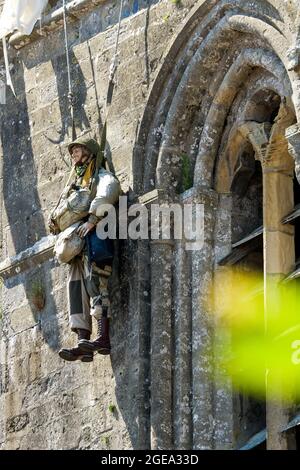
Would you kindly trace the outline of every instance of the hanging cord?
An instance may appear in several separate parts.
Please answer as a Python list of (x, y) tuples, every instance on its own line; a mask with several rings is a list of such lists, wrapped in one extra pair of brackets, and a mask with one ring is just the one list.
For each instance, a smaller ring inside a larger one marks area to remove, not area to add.
[(70, 63), (70, 56), (68, 40), (67, 23), (67, 13), (65, 0), (63, 0), (63, 14), (64, 32), (65, 42), (66, 60), (67, 64), (68, 84), (68, 98), (71, 116), (72, 124), (72, 141), (76, 140), (76, 132), (74, 115), (75, 99), (73, 93), (71, 76)]
[(52, 218), (53, 214), (58, 207), (63, 197), (66, 197), (70, 188), (70, 185), (73, 180), (75, 177), (76, 173), (74, 168), (72, 168), (67, 181), (65, 185), (64, 189), (60, 195), (56, 205), (51, 211), (50, 219)]
[(123, 4), (124, 0), (121, 0), (118, 25), (117, 35), (114, 54), (110, 68), (109, 80), (109, 84), (107, 96), (106, 104), (108, 107), (111, 103), (113, 91), (113, 88), (115, 84), (114, 77), (117, 69), (118, 51), (119, 42), (120, 30), (123, 7)]
[(118, 66), (117, 59), (118, 61), (118, 51), (120, 31), (124, 0), (121, 0), (120, 7), (118, 25), (117, 36), (116, 40), (114, 56), (113, 56), (110, 68), (108, 89), (106, 99), (106, 106), (104, 123), (102, 133), (101, 132), (100, 150), (98, 153), (96, 163), (96, 170), (95, 174), (97, 174), (100, 167), (104, 158), (106, 144), (107, 128), (107, 121), (110, 107), (112, 100), (115, 83), (114, 77)]
[[(106, 106), (105, 119), (101, 136), (100, 149), (97, 155), (96, 162), (95, 175), (98, 175), (99, 170), (103, 161), (104, 157), (106, 142), (107, 120), (109, 109), (112, 99), (115, 82), (114, 79), (117, 68), (117, 63), (120, 27), (121, 23), (124, 0), (121, 0), (117, 36), (116, 40), (115, 51), (110, 69), (108, 91), (107, 90)], [(72, 120), (72, 140), (76, 140), (76, 133), (74, 121), (74, 104), (69, 59), (69, 51), (67, 35), (66, 12), (65, 0), (63, 0), (64, 23), (66, 55), (67, 59), (68, 76), (69, 92), (68, 96), (70, 101)], [(57, 208), (65, 192), (67, 191), (71, 181), (75, 174), (74, 167), (72, 169), (65, 187), (55, 207), (52, 212)], [(94, 178), (91, 187), (91, 193), (96, 192), (97, 178)]]
[[(66, 11), (66, 7), (65, 0), (63, 0), (63, 12), (64, 32), (65, 42), (66, 60), (67, 64), (68, 82), (68, 97), (71, 114), (72, 124), (72, 141), (76, 140), (76, 133), (74, 117), (74, 99), (72, 89), (71, 73), (70, 68), (69, 52), (69, 48), (67, 30)], [(67, 193), (71, 182), (75, 175), (75, 171), (73, 167), (70, 173), (66, 184), (62, 193), (61, 193), (57, 203), (55, 207), (51, 212), (52, 215), (59, 205), (63, 196)]]
[(2, 71), (0, 67), (0, 105), (6, 104), (6, 89), (5, 76), (2, 76)]
[(4, 36), (2, 39), (3, 51), (5, 66), (6, 73), (6, 77), (7, 87), (8, 85), (11, 89), (16, 99), (16, 94), (14, 88), (11, 77), (9, 66), (8, 56), (7, 47), (6, 37)]

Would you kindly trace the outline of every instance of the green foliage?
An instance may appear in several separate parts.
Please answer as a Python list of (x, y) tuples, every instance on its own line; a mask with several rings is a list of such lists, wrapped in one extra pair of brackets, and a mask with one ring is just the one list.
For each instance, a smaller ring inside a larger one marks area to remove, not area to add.
[(191, 168), (190, 159), (188, 155), (187, 154), (183, 154), (181, 155), (182, 163), (182, 176), (181, 191), (183, 192), (189, 189), (193, 186), (193, 181)]
[[(290, 407), (292, 403), (299, 402), (300, 394), (300, 341), (299, 337), (300, 329), (299, 321), (300, 299), (296, 287), (293, 283), (280, 283), (269, 275), (266, 282), (262, 274), (253, 272), (234, 269), (228, 270), (222, 279), (216, 278), (208, 289), (208, 311), (214, 311), (216, 321), (214, 325), (220, 338), (218, 352), (215, 358), (218, 367), (224, 371), (223, 376), (232, 378), (232, 384), (236, 389), (259, 399), (265, 399), (266, 387), (266, 376), (268, 379), (268, 395), (273, 402), (279, 401), (285, 406)], [(222, 300), (216, 306), (214, 292), (222, 292)], [(267, 310), (265, 304), (264, 289), (267, 281)], [(228, 332), (230, 332), (230, 343), (228, 339)], [(202, 352), (208, 355), (208, 350)], [(266, 325), (266, 314), (268, 320)]]
[(107, 448), (110, 447), (110, 436), (102, 436), (101, 439), (102, 442)]
[(116, 406), (113, 404), (109, 404), (108, 410), (112, 413), (115, 413), (116, 409)]
[(41, 280), (35, 280), (31, 283), (30, 288), (30, 299), (32, 303), (36, 308), (36, 309), (40, 311), (44, 309), (45, 303), (45, 290)]
[(176, 7), (180, 8), (182, 5), (182, 0), (170, 0), (172, 4), (173, 3)]

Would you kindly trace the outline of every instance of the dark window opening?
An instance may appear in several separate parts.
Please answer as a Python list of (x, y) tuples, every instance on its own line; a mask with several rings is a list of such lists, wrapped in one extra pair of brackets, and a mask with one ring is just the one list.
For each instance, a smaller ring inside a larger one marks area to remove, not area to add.
[(300, 450), (300, 426), (298, 425), (297, 427), (296, 425), (295, 432), (296, 448), (296, 450)]
[[(296, 267), (300, 267), (300, 217), (298, 217), (294, 220), (295, 232), (295, 249), (296, 263)], [(297, 206), (300, 202), (300, 186), (297, 180), (296, 175), (294, 178), (294, 206)]]
[(252, 451), (256, 451), (267, 450), (266, 443), (266, 441), (263, 442), (252, 449), (250, 450)]
[[(255, 160), (252, 147), (245, 147), (243, 150), (237, 163), (236, 170), (231, 189), (233, 201), (232, 210), (232, 245), (233, 253), (241, 254), (241, 258), (236, 257), (235, 269), (241, 272), (247, 273), (257, 273), (263, 280), (263, 183), (261, 162)], [(249, 390), (241, 389), (235, 393), (234, 406), (234, 414), (235, 428), (237, 443), (237, 448), (243, 447), (251, 437), (266, 427), (266, 409), (265, 396), (263, 395), (259, 398), (251, 394)], [(257, 291), (249, 293), (251, 295), (263, 295), (263, 285), (257, 285)], [(264, 447), (264, 442), (254, 447), (258, 450)], [(234, 340), (234, 332), (232, 338)]]

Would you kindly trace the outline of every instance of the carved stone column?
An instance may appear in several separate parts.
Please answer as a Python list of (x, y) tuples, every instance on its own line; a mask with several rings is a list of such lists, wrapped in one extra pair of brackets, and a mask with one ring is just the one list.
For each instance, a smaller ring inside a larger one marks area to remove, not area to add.
[[(269, 134), (267, 125), (255, 123), (245, 124), (245, 130), (248, 126), (249, 133), (248, 137), (256, 152), (256, 158), (262, 163), (263, 177), (263, 202), (264, 224), (264, 266), (265, 288), (265, 323), (267, 332), (273, 321), (281, 315), (280, 306), (278, 301), (278, 311), (274, 311), (274, 301), (270, 309), (270, 294), (275, 284), (293, 269), (295, 261), (294, 238), (294, 228), (289, 225), (284, 225), (280, 222), (284, 216), (293, 210), (294, 205), (293, 188), (293, 177), (294, 163), (288, 151), (288, 145), (285, 135), (285, 129), (291, 123), (292, 117), (283, 104)], [(267, 436), (267, 448), (271, 450), (288, 450), (288, 436), (280, 431), (287, 424), (289, 417), (289, 410), (280, 397), (281, 382), (272, 373), (272, 368), (267, 372), (266, 383), (266, 412)]]
[[(236, 448), (236, 433), (234, 427), (234, 418), (235, 414), (234, 405), (234, 391), (231, 378), (223, 364), (218, 358), (222, 357), (224, 350), (224, 341), (230, 351), (231, 338), (231, 334), (228, 328), (221, 327), (220, 321), (216, 318), (217, 326), (214, 336), (214, 380), (215, 384), (214, 391), (214, 418), (215, 422), (214, 431), (214, 450), (231, 450)], [(222, 288), (226, 289), (228, 285), (229, 272), (227, 266), (221, 266), (217, 263), (232, 251), (232, 218), (233, 202), (231, 193), (219, 193), (219, 198), (216, 216), (215, 237), (215, 259), (214, 282), (219, 288), (214, 297), (214, 308), (217, 313), (222, 305), (223, 294)]]
[(213, 190), (197, 188), (197, 193), (194, 194), (193, 203), (204, 204), (204, 244), (202, 249), (191, 252), (192, 266), (192, 396), (193, 424), (193, 448), (201, 450), (213, 448), (214, 421), (213, 398), (214, 390), (212, 365), (213, 349), (213, 317), (209, 311), (209, 299), (214, 263), (214, 235), (216, 212), (218, 197), (217, 193)]
[[(151, 432), (151, 449), (158, 450), (173, 449), (173, 441), (172, 384), (173, 367), (172, 342), (173, 338), (172, 331), (172, 273), (173, 251), (174, 242), (171, 240), (161, 240), (159, 239), (150, 241), (151, 263), (151, 359), (150, 364), (151, 386), (151, 414), (150, 418)], [(168, 203), (168, 200), (163, 192), (159, 192), (157, 198), (154, 202), (161, 205)]]
[(135, 353), (138, 357), (138, 364), (135, 374), (137, 381), (137, 408), (136, 413), (137, 417), (137, 449), (150, 449), (150, 333), (151, 317), (150, 294), (150, 249), (148, 240), (139, 240), (132, 243), (135, 249), (132, 259), (132, 264), (134, 271), (130, 284), (130, 294), (129, 298), (132, 317), (137, 324), (137, 335), (133, 340)]
[(172, 449), (173, 445), (172, 418), (172, 304), (172, 268), (173, 246), (172, 242), (165, 240), (151, 241), (151, 449), (158, 450)]
[[(173, 288), (174, 292), (174, 379), (173, 387), (174, 401), (173, 406), (174, 420), (174, 448), (181, 450), (190, 450), (192, 447), (192, 421), (191, 398), (192, 372), (192, 355), (191, 348), (192, 326), (191, 291), (191, 253), (185, 249), (186, 239), (176, 240), (174, 252), (174, 284)], [(184, 198), (183, 203), (188, 202), (188, 199)]]

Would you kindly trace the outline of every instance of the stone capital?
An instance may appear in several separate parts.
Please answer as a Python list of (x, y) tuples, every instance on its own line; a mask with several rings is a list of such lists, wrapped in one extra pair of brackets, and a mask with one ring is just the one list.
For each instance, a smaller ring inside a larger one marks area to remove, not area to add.
[(271, 131), (271, 123), (259, 123), (254, 121), (250, 121), (246, 122), (239, 127), (239, 131), (241, 135), (251, 143), (255, 152), (255, 158), (260, 161), (264, 165), (266, 153), (269, 142)]
[(294, 159), (295, 163), (295, 171), (298, 182), (300, 183), (300, 131), (299, 126), (298, 124), (294, 124), (286, 129), (286, 138), (288, 142), (288, 150), (290, 154)]
[(260, 161), (264, 171), (277, 171), (292, 176), (294, 168), (294, 162), (289, 154), (286, 131), (294, 120), (294, 116), (291, 111), (286, 102), (282, 102), (277, 116), (273, 124), (268, 122), (260, 123), (253, 121), (246, 122), (240, 126), (239, 131), (251, 144), (255, 152), (255, 158)]
[(203, 204), (209, 207), (216, 207), (218, 203), (218, 192), (213, 189), (207, 187), (198, 186), (194, 187), (182, 194), (181, 194), (179, 199), (181, 203), (185, 204), (190, 203), (197, 204)]

